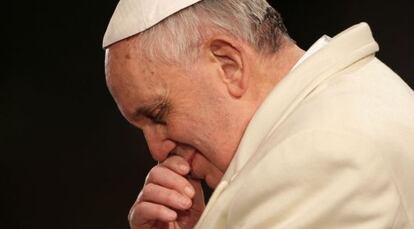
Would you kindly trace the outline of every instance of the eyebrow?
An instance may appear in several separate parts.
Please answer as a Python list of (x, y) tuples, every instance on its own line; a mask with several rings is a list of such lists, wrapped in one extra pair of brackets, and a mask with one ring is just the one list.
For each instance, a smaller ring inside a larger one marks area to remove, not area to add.
[(147, 114), (148, 114), (148, 113), (152, 108), (152, 106), (140, 106), (142, 107), (138, 107), (134, 112), (134, 116), (135, 118), (143, 116)]
[(135, 118), (144, 117), (152, 114), (152, 112), (158, 108), (163, 106), (164, 102), (164, 100), (160, 97), (153, 103), (145, 105), (141, 105), (140, 107), (136, 108), (134, 112), (134, 116)]
[(147, 116), (151, 114), (151, 112), (155, 110), (158, 105), (156, 104), (150, 104), (148, 105), (143, 105), (137, 108), (134, 113), (134, 117), (136, 118), (144, 116)]

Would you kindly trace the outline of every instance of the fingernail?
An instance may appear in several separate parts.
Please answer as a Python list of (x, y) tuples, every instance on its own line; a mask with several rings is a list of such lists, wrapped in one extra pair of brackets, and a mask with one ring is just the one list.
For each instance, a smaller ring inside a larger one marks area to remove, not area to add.
[(195, 191), (194, 190), (192, 187), (186, 186), (188, 187), (185, 187), (184, 191), (189, 197), (193, 197)]
[(179, 167), (181, 171), (186, 172), (189, 170), (188, 166), (184, 164), (181, 164)]
[(179, 200), (180, 205), (185, 208), (188, 207), (190, 207), (188, 206), (192, 203), (191, 202), (188, 198), (182, 197), (180, 197)]
[(177, 213), (173, 211), (165, 211), (166, 217), (170, 220), (175, 220), (177, 216)]

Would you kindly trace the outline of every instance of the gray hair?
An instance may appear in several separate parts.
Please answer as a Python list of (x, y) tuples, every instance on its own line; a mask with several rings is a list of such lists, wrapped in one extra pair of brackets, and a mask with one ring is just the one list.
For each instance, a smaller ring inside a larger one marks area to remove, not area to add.
[(245, 41), (261, 53), (275, 53), (281, 45), (281, 39), (283, 36), (288, 37), (287, 31), (280, 15), (277, 11), (268, 4), (266, 0), (203, 0), (169, 17), (153, 27), (139, 34), (140, 50), (142, 54), (151, 59), (157, 59), (167, 63), (188, 63), (194, 60), (197, 56), (199, 46), (208, 35), (217, 32), (224, 32), (234, 37)]

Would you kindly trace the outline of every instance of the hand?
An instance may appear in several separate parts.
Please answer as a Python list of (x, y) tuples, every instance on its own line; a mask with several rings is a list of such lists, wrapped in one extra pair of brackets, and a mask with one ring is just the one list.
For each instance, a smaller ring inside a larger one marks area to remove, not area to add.
[(148, 175), (143, 188), (130, 211), (128, 218), (132, 229), (151, 228), (193, 228), (202, 214), (205, 206), (203, 193), (200, 181), (185, 177), (190, 171), (190, 166), (186, 160), (179, 156), (172, 156), (160, 164), (152, 168)]

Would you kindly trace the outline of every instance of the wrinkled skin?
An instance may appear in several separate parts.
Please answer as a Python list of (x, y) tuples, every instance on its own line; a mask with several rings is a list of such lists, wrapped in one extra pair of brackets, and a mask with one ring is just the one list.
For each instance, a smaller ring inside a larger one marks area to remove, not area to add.
[[(190, 169), (189, 165), (185, 159), (179, 156), (172, 156), (152, 169), (147, 178), (143, 189), (139, 195), (137, 200), (131, 210), (129, 216), (130, 225), (132, 229), (145, 228), (193, 228), (197, 222), (203, 211), (205, 206), (203, 192), (200, 184), (200, 180), (191, 179), (186, 177), (189, 173)], [(167, 189), (175, 190), (172, 192)], [(176, 211), (170, 210), (175, 209)]]
[(131, 228), (194, 228), (204, 208), (203, 195), (199, 180), (204, 180), (213, 189), (217, 186), (234, 155), (246, 128), (258, 107), (273, 88), (289, 71), (294, 64), (303, 55), (303, 51), (292, 43), (281, 48), (277, 54), (263, 56), (244, 42), (219, 33), (207, 39), (200, 48), (197, 60), (185, 67), (175, 64), (168, 64), (146, 58), (139, 53), (139, 38), (126, 39), (108, 47), (106, 54), (106, 78), (108, 87), (123, 116), (133, 125), (142, 130), (153, 158), (160, 163), (149, 172), (144, 186), (130, 212), (129, 217)]
[[(166, 227), (193, 228), (204, 208), (203, 195), (200, 185), (201, 178), (213, 189), (218, 184), (233, 156), (248, 120), (244, 119), (240, 111), (248, 107), (243, 103), (236, 100), (234, 95), (229, 94), (227, 87), (223, 80), (220, 60), (214, 59), (214, 54), (206, 55), (194, 64), (191, 70), (184, 70), (177, 66), (169, 66), (146, 59), (134, 51), (136, 43), (130, 40), (126, 40), (108, 48), (106, 58), (106, 66), (107, 84), (122, 114), (130, 123), (143, 131), (152, 156), (159, 162), (149, 173), (143, 189), (138, 197), (129, 214), (130, 223), (132, 228), (162, 228)], [(216, 48), (222, 56), (228, 50)], [(234, 122), (228, 118), (235, 114), (237, 118)], [(179, 165), (186, 166), (186, 170), (180, 170)], [(185, 192), (185, 187), (190, 187), (191, 192)], [(223, 58), (228, 66), (229, 60)], [(185, 201), (184, 205), (180, 200)], [(233, 114), (229, 111), (237, 112)]]

